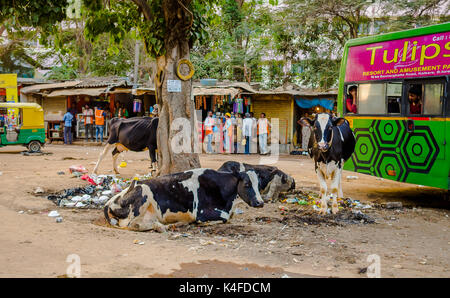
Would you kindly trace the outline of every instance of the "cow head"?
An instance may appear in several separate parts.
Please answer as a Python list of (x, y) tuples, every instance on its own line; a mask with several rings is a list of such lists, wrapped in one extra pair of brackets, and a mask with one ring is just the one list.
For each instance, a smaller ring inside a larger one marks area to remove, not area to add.
[(258, 177), (254, 171), (249, 171), (245, 172), (239, 172), (238, 177), (239, 180), (238, 185), (238, 194), (249, 206), (254, 207), (263, 207), (264, 203), (261, 197), (258, 187)]
[(333, 118), (331, 114), (325, 113), (321, 113), (316, 115), (316, 119), (312, 120), (308, 118), (302, 117), (300, 121), (300, 125), (310, 127), (314, 136), (314, 143), (317, 144), (318, 149), (324, 152), (329, 150), (332, 142), (333, 134), (333, 127), (340, 125), (345, 122), (345, 118)]
[(137, 186), (137, 181), (133, 181), (131, 185), (120, 193), (111, 198), (105, 205), (104, 209), (104, 213), (105, 217), (109, 224), (118, 227), (126, 228), (130, 228), (135, 218), (139, 217), (140, 213), (140, 207), (146, 202), (143, 202), (143, 198), (147, 199), (147, 196), (143, 196), (143, 190), (142, 186)]

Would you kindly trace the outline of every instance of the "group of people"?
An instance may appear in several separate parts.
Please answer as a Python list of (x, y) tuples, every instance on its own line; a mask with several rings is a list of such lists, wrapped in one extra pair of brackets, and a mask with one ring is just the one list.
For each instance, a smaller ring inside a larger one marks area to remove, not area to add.
[[(258, 121), (254, 116), (252, 112), (244, 115), (237, 113), (227, 113), (223, 116), (218, 112), (214, 115), (210, 110), (204, 122), (204, 128), (206, 147), (206, 153), (222, 152), (227, 153), (243, 153), (248, 154), (253, 153), (257, 153), (257, 144), (259, 144), (259, 153), (264, 155), (268, 153), (268, 145), (267, 147), (268, 135), (270, 134), (271, 124), (266, 117), (265, 113), (261, 113)], [(213, 150), (213, 140), (215, 149)], [(239, 149), (243, 147), (243, 150)]]
[[(95, 141), (98, 142), (99, 138), (102, 143), (103, 141), (103, 134), (106, 121), (105, 120), (107, 116), (107, 111), (98, 106), (93, 109), (87, 104), (86, 104), (82, 112), (82, 120), (84, 125), (85, 131), (85, 138), (86, 142), (88, 141), (90, 136), (92, 142), (94, 137), (94, 127), (95, 129)], [(74, 114), (69, 108), (66, 113), (63, 117), (64, 127), (64, 144), (72, 144), (73, 140), (73, 134), (72, 130), (74, 123)]]

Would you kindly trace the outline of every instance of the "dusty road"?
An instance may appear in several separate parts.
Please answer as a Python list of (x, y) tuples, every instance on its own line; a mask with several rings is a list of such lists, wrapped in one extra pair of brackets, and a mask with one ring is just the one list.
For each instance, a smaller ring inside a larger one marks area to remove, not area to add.
[[(356, 224), (338, 225), (315, 221), (313, 217), (290, 205), (277, 202), (267, 204), (261, 209), (252, 209), (243, 203), (239, 206), (244, 212), (235, 216), (230, 223), (211, 226), (191, 225), (178, 230), (161, 234), (153, 232), (140, 233), (104, 227), (101, 210), (60, 209), (44, 197), (37, 197), (33, 193), (37, 186), (49, 193), (85, 184), (81, 180), (71, 177), (67, 168), (74, 164), (81, 164), (92, 170), (101, 148), (95, 147), (48, 145), (43, 150), (53, 154), (40, 156), (22, 156), (23, 146), (0, 148), (0, 215), (3, 225), (0, 235), (0, 277), (53, 277), (64, 276), (69, 265), (66, 260), (71, 253), (80, 256), (82, 277), (137, 277), (160, 276), (191, 277), (280, 277), (286, 274), (291, 277), (311, 276), (366, 277), (358, 272), (369, 265), (367, 257), (373, 254), (380, 255), (381, 277), (450, 277), (450, 238), (449, 203), (443, 201), (444, 191), (430, 188), (398, 183), (358, 174), (359, 180), (343, 181), (344, 196), (367, 202), (401, 201), (406, 208), (399, 210), (372, 208), (365, 212), (376, 220), (376, 224)], [(313, 172), (313, 164), (309, 157), (291, 156), (282, 156), (276, 165), (296, 179), (297, 188), (318, 193), (318, 183)], [(121, 170), (124, 177), (148, 173), (148, 153), (128, 153), (124, 157), (129, 165)], [(226, 155), (201, 155), (202, 167), (218, 168), (226, 159), (257, 163), (260, 156)], [(57, 210), (63, 217), (63, 223), (58, 223), (47, 215), (50, 210)], [(107, 157), (99, 169), (108, 175), (111, 171), (111, 157)], [(289, 210), (287, 215), (280, 215), (279, 205), (285, 205)], [(133, 243), (136, 239), (145, 242), (142, 246)], [(66, 175), (58, 175), (57, 171), (65, 171)], [(348, 172), (344, 176), (356, 174)]]

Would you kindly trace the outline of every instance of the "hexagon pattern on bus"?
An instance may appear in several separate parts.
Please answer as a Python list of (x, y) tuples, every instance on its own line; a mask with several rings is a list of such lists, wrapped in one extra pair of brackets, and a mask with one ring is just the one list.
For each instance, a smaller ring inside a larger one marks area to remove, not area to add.
[(361, 127), (354, 129), (356, 141), (355, 151), (351, 159), (354, 166), (353, 170), (362, 173), (370, 174), (389, 179), (405, 182), (410, 172), (424, 173), (428, 173), (431, 169), (439, 153), (439, 148), (437, 142), (428, 126), (416, 126), (414, 132), (407, 134), (407, 122), (403, 120), (373, 120), (368, 127)]
[(429, 172), (435, 161), (439, 152), (439, 148), (437, 143), (435, 139), (428, 126), (417, 126), (413, 133), (408, 134), (401, 150), (406, 153), (405, 155), (407, 167), (412, 169), (416, 172), (420, 172), (425, 173)]
[(404, 138), (404, 133), (405, 135), (406, 130), (404, 126), (399, 120), (394, 120), (382, 121), (378, 120), (372, 122), (372, 125), (375, 137), (378, 143), (379, 147), (386, 148), (394, 148), (398, 146)]

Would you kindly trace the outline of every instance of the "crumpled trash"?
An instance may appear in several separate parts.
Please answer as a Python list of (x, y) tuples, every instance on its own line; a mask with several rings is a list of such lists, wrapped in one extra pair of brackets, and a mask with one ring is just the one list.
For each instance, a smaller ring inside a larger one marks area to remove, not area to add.
[(97, 184), (90, 176), (86, 174), (86, 175), (81, 176), (81, 179), (84, 180), (88, 181), (91, 184), (95, 186), (97, 186)]
[(40, 194), (44, 193), (44, 191), (41, 187), (37, 187), (34, 192), (36, 194)]
[(61, 215), (57, 212), (59, 211), (54, 210), (50, 212), (49, 212), (48, 216), (51, 217), (58, 217)]
[(88, 171), (84, 166), (80, 165), (73, 165), (69, 167), (70, 174), (71, 173), (75, 172), (82, 173), (88, 173)]

